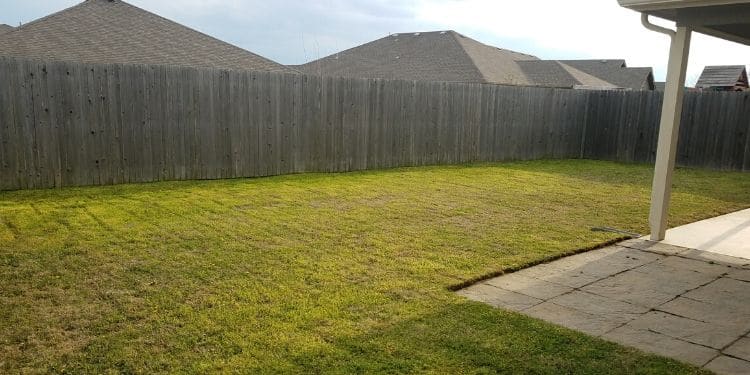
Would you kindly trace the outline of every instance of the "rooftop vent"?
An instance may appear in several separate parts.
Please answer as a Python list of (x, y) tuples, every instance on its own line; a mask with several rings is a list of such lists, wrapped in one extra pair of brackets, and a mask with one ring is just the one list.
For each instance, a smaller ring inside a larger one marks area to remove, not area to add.
[(413, 34), (415, 35), (413, 36), (418, 36), (422, 33), (417, 32)]
[(441, 31), (440, 34), (445, 34), (448, 32), (446, 31)]

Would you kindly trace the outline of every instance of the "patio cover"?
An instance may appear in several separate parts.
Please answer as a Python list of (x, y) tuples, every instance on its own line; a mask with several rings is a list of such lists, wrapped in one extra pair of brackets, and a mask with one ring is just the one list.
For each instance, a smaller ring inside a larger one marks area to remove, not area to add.
[[(669, 35), (671, 39), (667, 78), (660, 126), (653, 184), (650, 216), (651, 240), (660, 241), (664, 239), (667, 228), (667, 220), (679, 127), (682, 110), (683, 91), (692, 30), (698, 32), (750, 46), (750, 0), (618, 0), (621, 6), (643, 13), (643, 24), (649, 29)], [(647, 18), (651, 15), (676, 22), (676, 30), (671, 30), (651, 24)]]

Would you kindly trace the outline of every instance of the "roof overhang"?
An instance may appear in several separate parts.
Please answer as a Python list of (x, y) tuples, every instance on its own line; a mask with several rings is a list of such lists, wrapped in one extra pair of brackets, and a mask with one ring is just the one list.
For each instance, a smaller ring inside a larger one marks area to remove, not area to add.
[(678, 26), (687, 26), (698, 32), (743, 44), (750, 45), (750, 0), (617, 0), (621, 6), (644, 13), (676, 22)]

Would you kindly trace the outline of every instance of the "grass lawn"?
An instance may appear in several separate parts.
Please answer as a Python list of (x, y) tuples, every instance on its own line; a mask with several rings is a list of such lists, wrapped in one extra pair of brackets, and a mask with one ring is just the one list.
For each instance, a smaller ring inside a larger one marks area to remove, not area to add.
[[(602, 225), (646, 233), (651, 170), (648, 166), (589, 161), (540, 161), (467, 166), (414, 168), (341, 174), (310, 174), (254, 179), (163, 183), (0, 193), (0, 372), (141, 373), (166, 372), (299, 372), (564, 373), (680, 373), (697, 371), (690, 366), (613, 344), (530, 318), (465, 300), (447, 289), (455, 284), (503, 269), (517, 267), (613, 239), (617, 235), (591, 232), (588, 228)], [(750, 174), (681, 169), (677, 173), (671, 224), (677, 225), (750, 206)]]

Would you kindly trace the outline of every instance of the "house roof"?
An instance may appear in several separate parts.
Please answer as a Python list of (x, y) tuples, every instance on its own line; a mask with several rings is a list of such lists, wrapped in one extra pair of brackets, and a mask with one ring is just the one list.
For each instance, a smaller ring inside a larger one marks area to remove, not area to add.
[(538, 60), (533, 56), (487, 45), (450, 30), (444, 31), (406, 33), (394, 34), (296, 67), (305, 73), (350, 77), (379, 78), (438, 81), (490, 83), (524, 85), (529, 83), (516, 61), (523, 60)]
[(721, 87), (733, 87), (740, 81), (744, 79), (744, 82), (747, 83), (746, 67), (743, 65), (732, 65), (730, 66), (709, 66), (705, 67), (696, 84), (696, 88)]
[(624, 60), (540, 60), (534, 56), (484, 44), (454, 31), (444, 31), (401, 33), (388, 36), (296, 67), (305, 73), (333, 76), (438, 81), (487, 83), (511, 85), (556, 87), (563, 88), (586, 87), (611, 89), (615, 88), (654, 89), (651, 68), (627, 68)]
[(530, 82), (530, 85), (537, 86), (566, 88), (570, 88), (579, 86), (614, 89), (618, 87), (611, 83), (582, 71), (574, 67), (556, 60), (541, 60), (537, 61), (519, 61), (518, 63), (524, 73)]
[(6, 24), (0, 24), (0, 34), (2, 34), (6, 32), (10, 31), (14, 29), (15, 28), (11, 26)]
[(644, 67), (627, 67), (625, 60), (619, 59), (590, 59), (588, 60), (561, 60), (559, 61), (594, 76), (607, 81), (618, 87), (636, 90), (654, 90), (653, 68)]
[(275, 71), (293, 71), (287, 67), (260, 56), (119, 0), (87, 0), (75, 6), (25, 24), (4, 33), (0, 41), (0, 56), (102, 63), (157, 64), (228, 69)]

